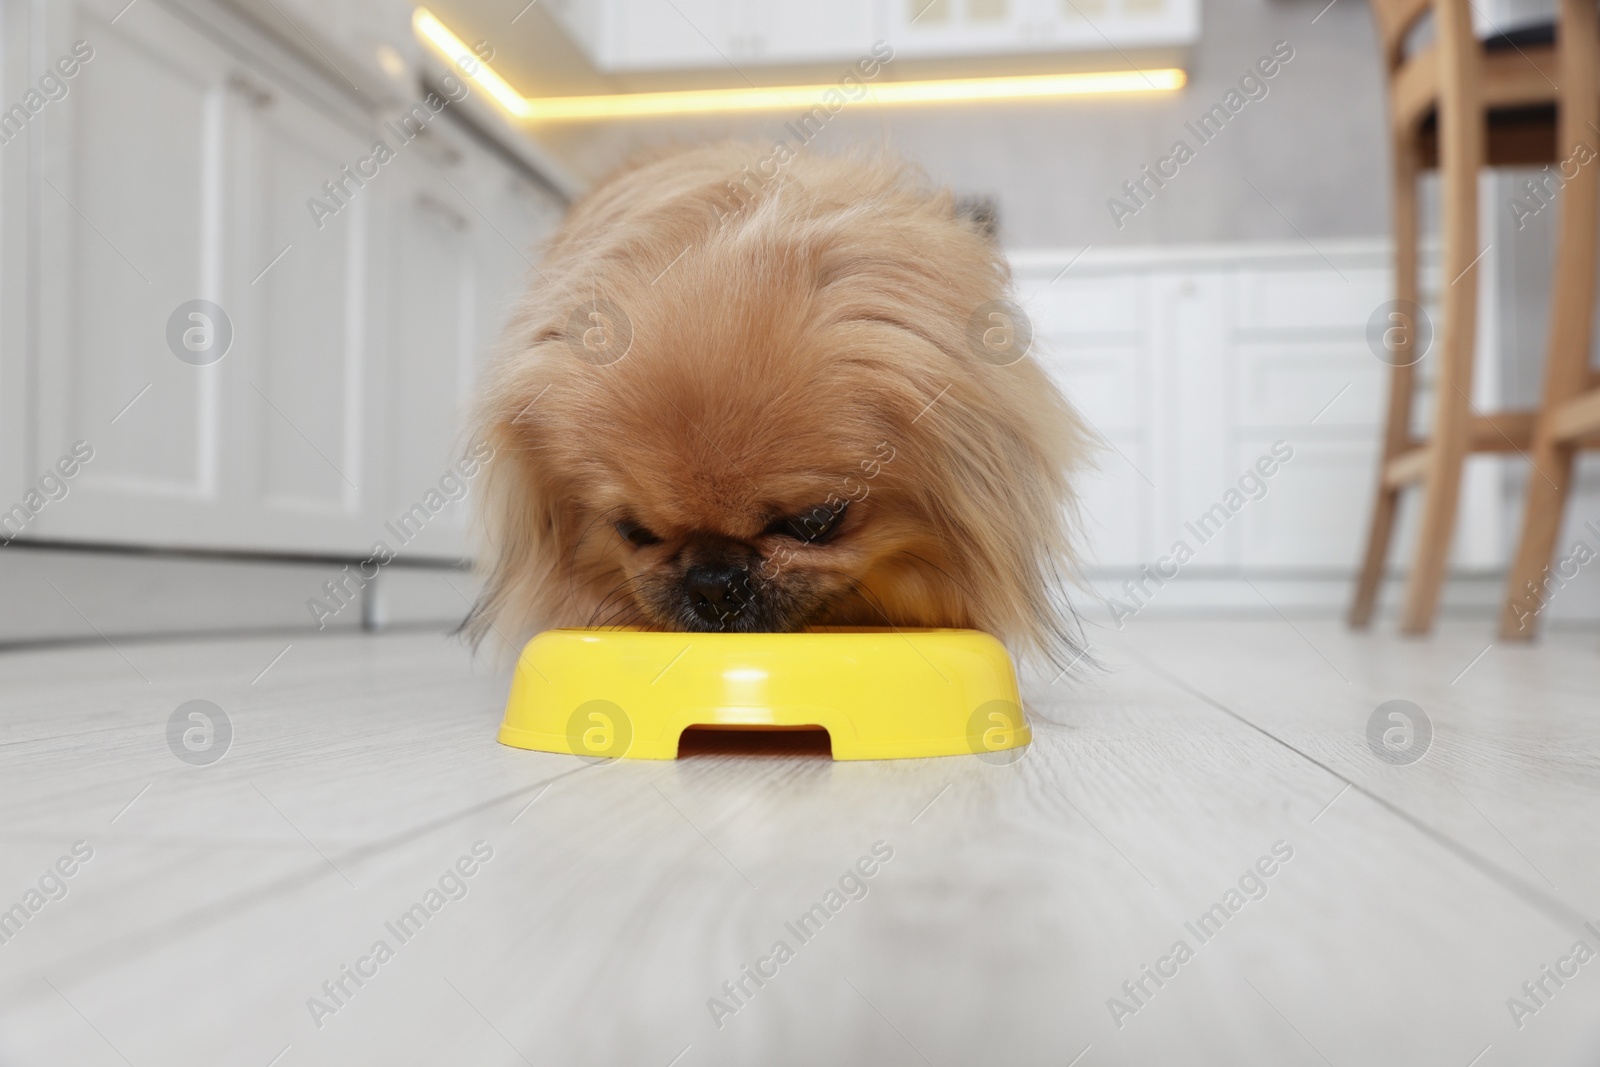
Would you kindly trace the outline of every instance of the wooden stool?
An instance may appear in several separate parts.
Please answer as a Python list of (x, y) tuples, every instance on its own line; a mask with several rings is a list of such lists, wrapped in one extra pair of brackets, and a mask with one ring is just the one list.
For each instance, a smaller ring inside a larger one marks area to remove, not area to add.
[[(1421, 525), (1401, 616), (1401, 631), (1421, 634), (1431, 627), (1447, 568), (1465, 457), (1472, 452), (1535, 452), (1535, 482), (1549, 478), (1536, 522), (1530, 495), (1529, 527), (1519, 557), (1535, 558), (1534, 571), (1549, 559), (1578, 439), (1600, 426), (1600, 398), (1574, 399), (1594, 384), (1586, 366), (1594, 280), (1597, 159), (1583, 166), (1561, 193), (1560, 229), (1545, 402), (1540, 411), (1478, 413), (1470, 401), (1477, 311), (1479, 246), (1477, 185), (1480, 168), (1566, 161), (1579, 143), (1600, 146), (1600, 128), (1583, 133), (1600, 103), (1596, 55), (1600, 48), (1594, 0), (1561, 0), (1560, 24), (1479, 40), (1473, 33), (1469, 0), (1373, 0), (1388, 74), (1394, 205), (1396, 296), (1406, 306), (1418, 305), (1417, 181), (1423, 170), (1436, 165), (1441, 173), (1443, 235), (1440, 312), (1433, 349), (1437, 367), (1433, 425), (1427, 439), (1413, 438), (1409, 424), (1415, 387), (1414, 324), (1400, 319), (1370, 533), (1349, 621), (1359, 628), (1371, 621), (1402, 489), (1415, 483), (1423, 496)], [(1434, 43), (1407, 56), (1404, 38), (1424, 15), (1433, 15)]]

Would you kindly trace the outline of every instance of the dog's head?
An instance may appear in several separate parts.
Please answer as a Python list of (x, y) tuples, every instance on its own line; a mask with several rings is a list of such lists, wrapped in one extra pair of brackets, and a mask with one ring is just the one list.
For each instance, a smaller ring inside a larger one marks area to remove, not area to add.
[(809, 625), (975, 626), (1042, 644), (1061, 634), (1060, 604), (1049, 591), (1067, 557), (1068, 470), (1084, 443), (1077, 418), (1011, 333), (1013, 310), (999, 305), (1006, 278), (992, 242), (957, 215), (949, 198), (917, 188), (900, 168), (804, 159), (744, 199), (725, 188), (745, 158), (725, 148), (676, 157), (626, 173), (576, 208), (492, 378), (479, 426), (496, 448), (484, 497), (491, 568), (475, 625), (630, 625), (687, 630), (790, 630)]

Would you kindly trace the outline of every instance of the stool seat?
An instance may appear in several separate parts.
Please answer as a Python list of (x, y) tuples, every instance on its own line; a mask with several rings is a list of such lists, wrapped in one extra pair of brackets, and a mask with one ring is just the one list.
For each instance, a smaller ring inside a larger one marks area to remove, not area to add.
[(1538, 47), (1554, 47), (1557, 39), (1557, 22), (1553, 19), (1531, 21), (1508, 29), (1500, 29), (1481, 39), (1482, 46), (1489, 52), (1517, 51)]
[[(1487, 109), (1486, 164), (1492, 167), (1525, 167), (1551, 162), (1558, 158), (1556, 152), (1558, 123), (1556, 106), (1552, 104), (1510, 106)], [(1427, 114), (1417, 133), (1419, 164), (1425, 170), (1437, 169), (1439, 162), (1437, 111)]]
[[(1515, 167), (1541, 164), (1556, 159), (1557, 127), (1557, 107), (1553, 99), (1542, 103), (1489, 104), (1487, 108), (1487, 164), (1492, 167)], [(1555, 47), (1556, 23), (1552, 20), (1544, 20), (1493, 33), (1481, 40), (1488, 64), (1508, 65), (1502, 56), (1509, 56), (1514, 65), (1552, 71), (1558, 66)], [(1438, 165), (1438, 113), (1435, 105), (1422, 117), (1418, 132), (1418, 147), (1424, 169), (1436, 169)]]

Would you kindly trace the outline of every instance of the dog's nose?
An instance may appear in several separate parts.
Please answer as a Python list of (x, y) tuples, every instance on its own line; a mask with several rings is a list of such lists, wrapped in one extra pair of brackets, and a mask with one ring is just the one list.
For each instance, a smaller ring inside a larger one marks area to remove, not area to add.
[(738, 615), (747, 602), (744, 592), (747, 574), (743, 568), (721, 565), (694, 564), (687, 568), (684, 578), (684, 584), (694, 610), (705, 621), (714, 623), (721, 622)]

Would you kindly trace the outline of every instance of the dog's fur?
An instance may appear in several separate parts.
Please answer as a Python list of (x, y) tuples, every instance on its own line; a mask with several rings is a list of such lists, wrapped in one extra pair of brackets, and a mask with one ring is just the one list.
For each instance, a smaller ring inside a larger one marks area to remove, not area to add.
[[(729, 143), (656, 156), (626, 168), (578, 202), (552, 244), (486, 382), (475, 428), (495, 449), (477, 496), (484, 537), (485, 593), (465, 626), (478, 639), (494, 627), (509, 639), (544, 626), (628, 625), (667, 629), (785, 630), (814, 625), (975, 627), (1052, 656), (1077, 644), (1061, 585), (1071, 572), (1072, 475), (1090, 444), (1083, 424), (1031, 356), (1004, 367), (975, 353), (970, 325), (976, 310), (1007, 295), (1009, 270), (995, 243), (907, 165), (800, 155), (764, 184), (749, 174), (770, 154), (751, 144)], [(744, 610), (714, 623), (697, 616), (684, 591), (685, 567), (708, 560), (740, 569)], [(775, 520), (848, 501), (832, 537), (812, 543), (770, 528)], [(619, 521), (649, 530), (660, 542), (638, 546), (617, 532)], [(612, 345), (600, 363), (584, 345), (596, 340)]]

